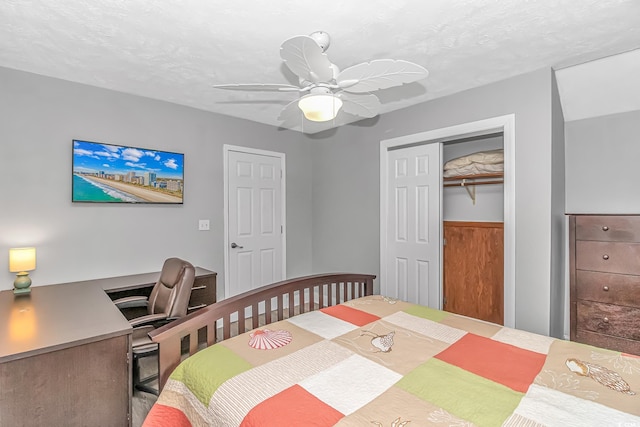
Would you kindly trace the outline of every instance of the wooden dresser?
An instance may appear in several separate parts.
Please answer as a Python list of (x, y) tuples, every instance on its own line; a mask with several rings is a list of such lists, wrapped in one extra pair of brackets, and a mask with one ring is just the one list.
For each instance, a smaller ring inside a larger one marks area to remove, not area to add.
[(570, 336), (571, 340), (632, 354), (640, 355), (640, 215), (571, 215), (569, 235), (570, 241)]

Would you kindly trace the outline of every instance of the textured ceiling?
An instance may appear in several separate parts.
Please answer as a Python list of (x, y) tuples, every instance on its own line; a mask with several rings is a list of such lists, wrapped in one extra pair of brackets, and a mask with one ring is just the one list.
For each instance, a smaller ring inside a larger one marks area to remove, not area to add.
[[(280, 109), (297, 97), (295, 93), (230, 92), (211, 88), (215, 84), (240, 83), (272, 83), (297, 84), (296, 79), (282, 63), (279, 54), (280, 43), (293, 36), (323, 30), (331, 34), (331, 45), (327, 52), (330, 60), (342, 69), (361, 62), (386, 58), (409, 60), (425, 67), (431, 72), (427, 80), (377, 92), (383, 113), (545, 67), (565, 67), (640, 47), (640, 0), (539, 0), (535, 1), (459, 0), (402, 1), (376, 0), (323, 1), (291, 0), (270, 1), (228, 0), (3, 0), (0, 4), (0, 66), (16, 69), (167, 101), (277, 126)], [(294, 129), (310, 133), (358, 120), (345, 114), (334, 122), (321, 125), (300, 122)], [(570, 102), (563, 99), (563, 108), (569, 108)]]

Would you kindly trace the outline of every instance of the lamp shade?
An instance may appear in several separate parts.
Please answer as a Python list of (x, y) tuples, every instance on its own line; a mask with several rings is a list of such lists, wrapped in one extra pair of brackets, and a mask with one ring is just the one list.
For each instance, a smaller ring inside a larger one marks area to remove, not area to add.
[(9, 250), (9, 272), (24, 272), (28, 271), (35, 270), (36, 266), (36, 249), (33, 247), (29, 247), (25, 248), (13, 248)]
[(321, 122), (334, 119), (343, 104), (341, 99), (331, 94), (316, 94), (312, 93), (301, 98), (298, 103), (298, 106), (302, 111), (307, 119), (312, 121)]

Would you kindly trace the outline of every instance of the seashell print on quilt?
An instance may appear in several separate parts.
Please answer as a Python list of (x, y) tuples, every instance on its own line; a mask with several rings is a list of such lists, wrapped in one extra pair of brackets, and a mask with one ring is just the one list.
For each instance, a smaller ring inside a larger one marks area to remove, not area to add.
[(282, 347), (288, 344), (292, 341), (292, 335), (289, 331), (281, 330), (274, 331), (267, 329), (257, 329), (250, 334), (250, 338), (248, 345), (253, 348), (261, 350), (270, 350)]
[(630, 389), (629, 384), (616, 372), (602, 366), (583, 361), (574, 358), (570, 358), (565, 361), (567, 367), (573, 372), (579, 375), (588, 377), (601, 384), (613, 390), (630, 395), (635, 395), (636, 393)]

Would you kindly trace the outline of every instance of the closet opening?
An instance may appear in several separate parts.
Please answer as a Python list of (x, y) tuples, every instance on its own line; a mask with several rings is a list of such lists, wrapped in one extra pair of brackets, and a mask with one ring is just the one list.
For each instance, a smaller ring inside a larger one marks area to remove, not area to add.
[[(498, 262), (503, 262), (502, 279), (494, 279), (492, 283), (502, 283), (502, 312), (492, 304), (491, 311), (496, 311), (501, 318), (492, 320), (513, 328), (516, 322), (515, 290), (516, 239), (515, 208), (515, 113), (392, 138), (380, 141), (380, 290), (382, 294), (439, 309), (454, 310), (451, 293), (445, 299), (443, 278), (444, 274), (444, 222), (468, 222), (470, 226), (485, 225), (502, 222), (503, 243), (503, 257), (497, 257)], [(445, 162), (459, 153), (498, 148), (502, 144), (504, 152), (503, 176), (491, 171), (491, 176), (480, 177), (478, 172), (445, 179), (443, 172)], [(486, 291), (464, 287), (460, 293), (465, 297), (474, 297), (474, 307), (485, 307), (489, 297)], [(476, 270), (488, 260), (477, 260), (475, 266)], [(485, 205), (493, 198), (494, 204), (487, 210)], [(449, 249), (453, 248), (451, 237), (447, 236)], [(479, 183), (483, 179), (500, 183)], [(457, 183), (459, 188), (444, 185)], [(480, 314), (467, 313), (476, 318)], [(501, 299), (492, 294), (491, 299)], [(486, 253), (496, 254), (495, 249)], [(462, 237), (464, 243), (470, 238)], [(497, 258), (492, 256), (490, 264)]]
[(503, 131), (479, 136), (461, 138), (442, 142), (443, 186), (442, 198), (443, 254), (442, 267), (443, 310), (504, 325), (504, 136)]

